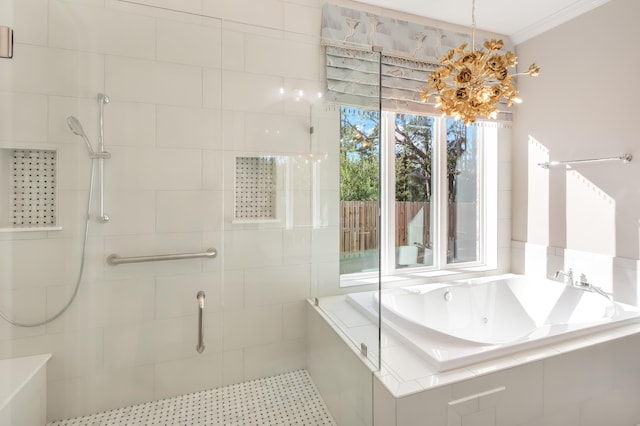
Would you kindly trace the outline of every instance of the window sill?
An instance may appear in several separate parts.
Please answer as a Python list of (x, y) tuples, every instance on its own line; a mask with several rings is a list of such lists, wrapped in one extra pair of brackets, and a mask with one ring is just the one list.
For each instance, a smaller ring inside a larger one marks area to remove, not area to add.
[[(444, 276), (447, 281), (471, 278), (489, 272), (497, 272), (496, 266), (478, 265), (471, 265), (452, 269), (445, 269), (437, 270), (397, 272), (393, 274), (385, 275), (381, 277), (381, 284), (386, 288), (413, 285), (424, 283), (431, 283), (441, 281)], [(373, 275), (361, 275), (357, 277), (340, 279), (340, 288), (346, 288), (367, 285), (378, 285), (378, 274)]]

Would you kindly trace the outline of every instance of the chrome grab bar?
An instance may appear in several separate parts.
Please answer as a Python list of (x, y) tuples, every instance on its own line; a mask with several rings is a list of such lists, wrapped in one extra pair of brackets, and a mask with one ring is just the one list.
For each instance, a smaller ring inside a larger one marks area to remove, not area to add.
[(177, 260), (199, 258), (215, 258), (217, 255), (217, 251), (213, 248), (209, 248), (206, 252), (188, 253), (173, 254), (144, 256), (122, 257), (116, 254), (112, 254), (107, 257), (107, 264), (114, 266), (121, 264), (137, 263), (146, 262), (160, 261)]
[(198, 353), (202, 353), (205, 349), (203, 331), (203, 315), (205, 294), (204, 291), (200, 291), (197, 293), (198, 307), (198, 343), (196, 349)]

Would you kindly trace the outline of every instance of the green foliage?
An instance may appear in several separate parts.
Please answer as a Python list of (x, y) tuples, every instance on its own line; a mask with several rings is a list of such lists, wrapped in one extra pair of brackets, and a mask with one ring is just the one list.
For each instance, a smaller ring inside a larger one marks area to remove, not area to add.
[[(341, 110), (340, 193), (342, 201), (378, 201), (379, 182), (380, 124), (378, 111), (344, 107)], [(433, 149), (434, 117), (409, 114), (397, 114), (395, 125), (395, 201), (430, 202), (432, 197)], [(459, 179), (475, 179), (477, 170), (472, 145), (468, 141), (475, 139), (469, 134), (474, 130), (466, 126), (462, 120), (447, 119), (447, 173), (449, 202), (456, 202)], [(476, 194), (466, 194), (473, 199)]]
[(342, 201), (377, 201), (379, 190), (379, 116), (377, 112), (357, 109), (342, 108), (341, 113), (340, 175), (340, 195)]

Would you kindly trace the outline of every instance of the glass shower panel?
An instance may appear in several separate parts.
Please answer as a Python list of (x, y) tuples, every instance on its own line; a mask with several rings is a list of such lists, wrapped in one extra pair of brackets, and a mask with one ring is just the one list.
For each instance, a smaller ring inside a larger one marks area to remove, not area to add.
[[(329, 92), (323, 101), (313, 106), (311, 118), (313, 131), (311, 147), (314, 160), (312, 167), (312, 210), (313, 220), (312, 243), (312, 260), (313, 273), (312, 296), (319, 307), (376, 369), (380, 364), (380, 328), (377, 297), (380, 287), (380, 143), (381, 121), (379, 78), (380, 52), (358, 52), (359, 66), (342, 76), (345, 84), (354, 83), (350, 90), (366, 80), (367, 84), (362, 93), (332, 93), (335, 88), (330, 85)], [(368, 309), (362, 309), (363, 300)]]
[(380, 113), (376, 110), (341, 106), (340, 112), (340, 275), (375, 272), (379, 270), (380, 198)]

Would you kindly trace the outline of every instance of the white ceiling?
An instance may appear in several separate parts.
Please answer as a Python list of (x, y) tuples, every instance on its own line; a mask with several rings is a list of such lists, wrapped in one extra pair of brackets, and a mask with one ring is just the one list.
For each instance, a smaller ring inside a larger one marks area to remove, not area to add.
[[(476, 0), (476, 28), (509, 36), (515, 45), (574, 18), (610, 0)], [(363, 3), (395, 10), (461, 25), (471, 26), (471, 18), (472, 0), (357, 0)]]

